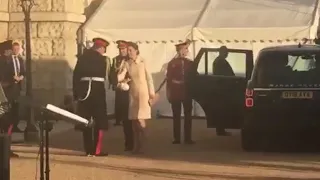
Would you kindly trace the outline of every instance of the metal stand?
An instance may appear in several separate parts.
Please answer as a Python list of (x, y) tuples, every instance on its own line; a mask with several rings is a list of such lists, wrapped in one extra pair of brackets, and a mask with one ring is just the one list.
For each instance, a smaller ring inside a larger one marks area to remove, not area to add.
[[(32, 89), (32, 65), (31, 38), (31, 19), (30, 15), (32, 9), (35, 4), (34, 0), (20, 0), (20, 5), (24, 14), (25, 32), (25, 44), (26, 50), (25, 48), (26, 62), (26, 96), (27, 96), (32, 99), (33, 95)], [(24, 138), (26, 142), (37, 143), (38, 141), (37, 136), (38, 138), (38, 133), (37, 129), (35, 125), (34, 109), (31, 107), (27, 107), (27, 126), (24, 133)]]
[(48, 180), (50, 179), (49, 154), (49, 125), (48, 120), (44, 114), (43, 110), (41, 113), (41, 118), (39, 122), (40, 132), (40, 180)]

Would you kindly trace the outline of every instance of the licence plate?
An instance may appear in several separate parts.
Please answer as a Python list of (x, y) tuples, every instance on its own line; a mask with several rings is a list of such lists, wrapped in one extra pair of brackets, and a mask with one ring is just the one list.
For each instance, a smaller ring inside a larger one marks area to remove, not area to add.
[(285, 99), (312, 99), (313, 97), (313, 92), (309, 91), (284, 91), (282, 94), (282, 98)]

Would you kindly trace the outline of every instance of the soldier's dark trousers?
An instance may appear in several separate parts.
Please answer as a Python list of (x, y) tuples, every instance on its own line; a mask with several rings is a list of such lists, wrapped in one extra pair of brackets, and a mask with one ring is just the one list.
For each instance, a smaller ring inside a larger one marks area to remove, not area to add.
[(174, 141), (176, 141), (180, 142), (181, 138), (181, 110), (183, 104), (184, 112), (184, 141), (191, 141), (192, 139), (191, 135), (192, 127), (192, 100), (190, 99), (182, 101), (172, 101), (171, 104), (173, 115), (173, 129)]
[(133, 132), (132, 121), (132, 120), (127, 119), (123, 121), (123, 127), (125, 142), (125, 149), (128, 150), (132, 150), (134, 146)]
[(128, 91), (122, 91), (117, 89), (115, 92), (115, 114), (116, 124), (119, 124), (126, 119), (127, 119), (127, 116), (124, 116), (128, 113), (126, 113), (128, 106), (129, 101), (128, 98)]
[(130, 120), (128, 120), (129, 100), (129, 95), (128, 91), (123, 91), (117, 90), (116, 93), (115, 109), (116, 121), (121, 122), (123, 122), (123, 128), (125, 143), (125, 149), (128, 150), (132, 150), (133, 148), (133, 136), (132, 121)]
[(103, 131), (101, 130), (95, 125), (94, 127), (90, 128), (85, 128), (83, 131), (84, 148), (86, 153), (87, 154), (96, 155), (94, 154), (99, 154), (101, 153), (102, 143)]
[[(77, 111), (80, 116), (84, 118), (89, 120), (92, 118), (94, 121), (94, 127), (92, 128), (84, 128), (83, 133), (83, 140), (85, 152), (88, 154), (94, 155), (98, 155), (101, 153), (102, 145), (103, 130), (107, 130), (108, 126), (106, 107), (106, 103), (105, 92), (104, 87), (100, 87), (99, 88), (100, 84), (95, 84), (95, 81), (92, 85), (92, 89), (90, 95), (86, 100), (78, 102), (78, 107)], [(103, 82), (100, 86), (104, 86)]]

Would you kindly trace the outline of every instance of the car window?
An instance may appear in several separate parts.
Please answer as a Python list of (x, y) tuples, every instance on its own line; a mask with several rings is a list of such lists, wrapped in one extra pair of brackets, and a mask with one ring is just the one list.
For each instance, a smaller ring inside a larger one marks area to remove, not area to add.
[(293, 71), (307, 71), (311, 70), (315, 68), (315, 56), (312, 56), (308, 59), (303, 59), (302, 56), (296, 56), (288, 55), (288, 63), (287, 65), (291, 67)]
[[(233, 71), (234, 75), (240, 77), (245, 77), (246, 75), (246, 55), (245, 53), (235, 52), (229, 52), (227, 58), (219, 57), (219, 52), (213, 51), (208, 51), (210, 52), (203, 53), (203, 54), (198, 65), (198, 69), (197, 70), (199, 74), (214, 75), (215, 75), (215, 71), (222, 71), (222, 74), (229, 77), (230, 73), (225, 72), (228, 71)], [(221, 65), (223, 63), (222, 68), (218, 68), (221, 66), (216, 67), (218, 66), (216, 65), (220, 63), (215, 63), (215, 61), (222, 61)], [(231, 68), (226, 68), (228, 66)], [(206, 57), (207, 59), (207, 64), (206, 61)]]
[(277, 87), (281, 86), (286, 87), (292, 87), (301, 86), (301, 84), (316, 83), (320, 83), (319, 79), (320, 65), (320, 54), (317, 52), (302, 52), (266, 52), (259, 55), (258, 59), (258, 63), (255, 69), (254, 76), (259, 87)]

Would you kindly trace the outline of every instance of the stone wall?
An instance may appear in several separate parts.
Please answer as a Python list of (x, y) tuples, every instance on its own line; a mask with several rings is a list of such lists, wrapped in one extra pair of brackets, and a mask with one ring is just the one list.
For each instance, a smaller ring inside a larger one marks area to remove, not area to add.
[[(34, 96), (56, 104), (61, 102), (64, 94), (68, 93), (71, 89), (71, 74), (76, 62), (77, 45), (76, 44), (76, 32), (80, 25), (84, 22), (85, 18), (83, 14), (84, 8), (83, 0), (35, 0), (36, 4), (32, 10), (31, 17), (32, 21), (31, 30), (32, 43), (31, 41), (32, 55), (33, 87), (35, 92)], [(25, 27), (23, 22), (24, 16), (21, 8), (19, 5), (20, 0), (0, 0), (0, 40), (11, 39), (21, 43), (24, 48), (25, 46)]]
[(9, 20), (8, 5), (9, 0), (0, 0), (0, 33), (1, 31), (0, 36), (0, 40), (5, 40), (8, 36), (8, 24)]

